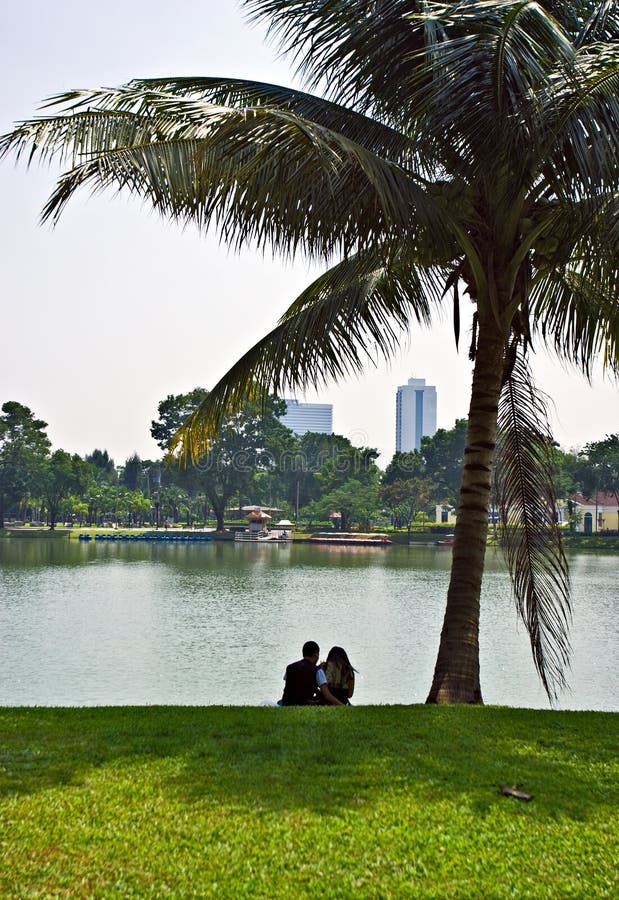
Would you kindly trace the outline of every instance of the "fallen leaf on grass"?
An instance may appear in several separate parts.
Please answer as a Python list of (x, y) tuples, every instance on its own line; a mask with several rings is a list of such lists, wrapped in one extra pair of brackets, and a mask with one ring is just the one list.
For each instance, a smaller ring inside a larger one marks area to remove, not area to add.
[(533, 799), (532, 795), (520, 790), (518, 785), (511, 785), (503, 784), (499, 786), (500, 793), (506, 796), (510, 796), (525, 801), (529, 801)]

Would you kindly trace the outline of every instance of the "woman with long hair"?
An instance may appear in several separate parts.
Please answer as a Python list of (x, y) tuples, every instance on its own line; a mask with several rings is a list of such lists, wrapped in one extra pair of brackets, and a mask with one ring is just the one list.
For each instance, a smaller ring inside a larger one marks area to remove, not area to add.
[(355, 684), (355, 671), (343, 647), (335, 646), (330, 649), (326, 661), (321, 664), (326, 676), (328, 688), (332, 695), (345, 704), (349, 704), (350, 699), (353, 695)]

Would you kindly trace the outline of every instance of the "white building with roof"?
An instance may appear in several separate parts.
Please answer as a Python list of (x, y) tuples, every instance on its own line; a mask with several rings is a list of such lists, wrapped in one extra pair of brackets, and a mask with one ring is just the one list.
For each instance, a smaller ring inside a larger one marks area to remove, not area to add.
[(573, 505), (576, 518), (575, 531), (587, 534), (605, 531), (619, 530), (619, 498), (614, 494), (599, 492), (588, 497), (579, 492), (570, 497), (570, 501)]

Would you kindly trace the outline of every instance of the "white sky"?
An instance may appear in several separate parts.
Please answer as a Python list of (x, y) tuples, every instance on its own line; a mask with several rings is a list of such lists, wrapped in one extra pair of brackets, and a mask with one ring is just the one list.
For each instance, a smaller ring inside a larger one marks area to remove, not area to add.
[[(247, 251), (233, 256), (215, 238), (164, 223), (137, 203), (112, 194), (73, 200), (56, 229), (38, 224), (39, 213), (53, 186), (56, 173), (5, 160), (0, 166), (0, 274), (2, 289), (2, 350), (0, 356), (0, 402), (19, 400), (48, 422), (52, 445), (83, 454), (106, 447), (119, 465), (135, 450), (144, 458), (160, 455), (148, 432), (161, 398), (200, 386), (210, 388), (243, 351), (268, 331), (290, 302), (315, 274), (302, 262), (286, 265)], [(248, 24), (234, 0), (111, 0), (103, 6), (75, 0), (22, 0), (4, 5), (0, 41), (0, 132), (8, 132), (16, 121), (31, 117), (42, 99), (68, 89), (119, 85), (134, 77), (177, 75), (224, 75), (293, 84), (292, 67), (264, 42), (264, 30)], [(464, 334), (457, 354), (449, 320), (429, 331), (416, 331), (389, 368), (368, 369), (365, 378), (299, 398), (334, 403), (334, 428), (355, 442), (380, 448), (384, 467), (394, 451), (396, 387), (415, 375), (437, 386), (439, 427), (451, 428), (456, 418), (467, 414), (471, 372), (467, 356), (468, 335)], [(581, 376), (538, 354), (535, 365), (538, 383), (556, 402), (552, 420), (556, 438), (566, 450), (619, 431), (619, 389), (598, 371), (591, 388)]]

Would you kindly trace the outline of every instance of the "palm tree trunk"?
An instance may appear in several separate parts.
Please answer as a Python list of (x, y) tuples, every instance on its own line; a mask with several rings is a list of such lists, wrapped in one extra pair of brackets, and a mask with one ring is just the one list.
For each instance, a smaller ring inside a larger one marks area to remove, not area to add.
[(454, 535), (452, 568), (446, 608), (432, 686), (426, 703), (482, 703), (479, 673), (479, 635), (480, 595), (486, 545), (493, 459), (496, 441), (498, 405), (501, 388), (504, 360), (505, 339), (495, 322), (487, 322), (479, 328), (465, 452), (465, 461)]

